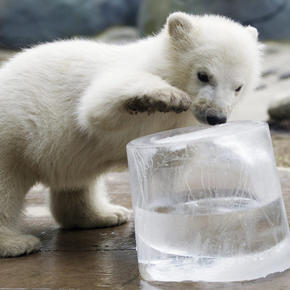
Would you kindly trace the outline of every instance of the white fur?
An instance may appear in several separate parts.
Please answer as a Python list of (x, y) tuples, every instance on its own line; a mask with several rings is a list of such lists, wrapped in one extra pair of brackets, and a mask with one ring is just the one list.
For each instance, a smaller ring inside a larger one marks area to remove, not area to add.
[[(111, 204), (106, 196), (106, 192), (101, 176), (113, 167), (126, 164), (125, 145), (134, 138), (158, 131), (195, 124), (197, 118), (203, 122), (209, 109), (213, 113), (228, 115), (239, 96), (253, 87), (259, 73), (259, 45), (256, 39), (254, 28), (246, 28), (225, 18), (214, 16), (197, 17), (182, 13), (176, 13), (170, 16), (164, 28), (158, 35), (130, 44), (119, 46), (81, 40), (61, 41), (40, 45), (18, 54), (0, 69), (0, 256), (15, 256), (39, 249), (39, 240), (32, 236), (22, 235), (15, 226), (26, 193), (36, 182), (42, 182), (51, 188), (51, 210), (56, 220), (64, 227), (77, 227), (86, 228), (117, 225), (128, 220), (129, 211), (122, 207)], [(129, 114), (125, 107), (128, 100), (137, 97), (149, 96), (151, 99), (177, 106), (186, 100), (189, 95), (192, 102), (191, 110), (178, 114), (173, 112), (148, 114), (147, 113)], [(214, 77), (211, 84), (203, 84), (196, 78), (199, 70), (206, 71)], [(243, 83), (242, 93), (235, 94), (234, 89)]]

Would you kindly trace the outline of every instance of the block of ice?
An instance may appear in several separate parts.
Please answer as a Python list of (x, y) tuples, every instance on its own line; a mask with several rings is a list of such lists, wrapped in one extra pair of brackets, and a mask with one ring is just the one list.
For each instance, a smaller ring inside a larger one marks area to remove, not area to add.
[(282, 271), (290, 267), (290, 241), (288, 225), (268, 127), (266, 123), (245, 121), (230, 123), (212, 127), (189, 127), (162, 132), (133, 140), (127, 146), (134, 213), (139, 267), (142, 277), (147, 280), (170, 281), (236, 281), (256, 279), (278, 271)]

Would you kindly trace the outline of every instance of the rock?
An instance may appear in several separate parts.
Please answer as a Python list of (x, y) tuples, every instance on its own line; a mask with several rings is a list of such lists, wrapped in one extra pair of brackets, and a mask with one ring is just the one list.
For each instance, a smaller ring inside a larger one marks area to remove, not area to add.
[(268, 110), (269, 115), (271, 120), (277, 121), (290, 120), (290, 96), (285, 98), (284, 98), (271, 104)]
[(290, 77), (290, 71), (286, 72), (280, 75), (279, 79), (282, 80), (289, 79)]
[(135, 26), (140, 0), (85, 0), (87, 1), (74, 0), (1, 0), (0, 5), (0, 47), (4, 48), (17, 49), (33, 45), (37, 43), (72, 37), (73, 36), (89, 36), (94, 35), (113, 25), (130, 25)]
[(96, 40), (108, 43), (114, 43), (118, 44), (131, 42), (136, 40), (137, 38), (138, 40), (138, 32), (136, 28), (132, 27), (113, 27), (106, 30), (101, 34), (94, 38)]
[(252, 25), (259, 29), (260, 37), (263, 39), (290, 39), (290, 16), (290, 0), (261, 0), (251, 1), (237, 0), (233, 1), (223, 0), (157, 0), (144, 0), (139, 13), (139, 30), (142, 35), (147, 35), (159, 31), (162, 26), (165, 22), (166, 18), (170, 13), (178, 10), (196, 14), (218, 14), (227, 16), (246, 25)]
[[(279, 131), (283, 131), (290, 132), (290, 120), (285, 120), (279, 121), (273, 120), (269, 120), (268, 123), (271, 130)], [(288, 140), (288, 152), (290, 152), (289, 148), (290, 140)], [(289, 155), (290, 157), (290, 154)]]

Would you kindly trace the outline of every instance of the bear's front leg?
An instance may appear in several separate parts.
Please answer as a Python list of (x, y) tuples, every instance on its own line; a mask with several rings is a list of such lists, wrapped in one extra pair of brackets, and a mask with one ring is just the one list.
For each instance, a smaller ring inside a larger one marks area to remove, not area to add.
[(50, 205), (51, 211), (56, 221), (64, 228), (92, 228), (116, 226), (125, 223), (130, 216), (130, 211), (124, 207), (117, 205), (111, 204), (108, 199), (105, 186), (103, 181), (100, 177), (97, 182), (93, 182), (84, 188), (71, 190), (59, 190), (51, 189), (50, 198)]
[(133, 72), (127, 73), (115, 71), (104, 75), (96, 80), (81, 98), (77, 113), (79, 124), (85, 129), (91, 129), (94, 131), (98, 128), (103, 128), (107, 130), (118, 128), (124, 123), (122, 117), (127, 115), (128, 113), (133, 114), (145, 112), (150, 114), (156, 112), (171, 112), (180, 113), (189, 109), (191, 105), (191, 99), (186, 93), (179, 89), (172, 86), (164, 80), (157, 76), (149, 73), (141, 72)]

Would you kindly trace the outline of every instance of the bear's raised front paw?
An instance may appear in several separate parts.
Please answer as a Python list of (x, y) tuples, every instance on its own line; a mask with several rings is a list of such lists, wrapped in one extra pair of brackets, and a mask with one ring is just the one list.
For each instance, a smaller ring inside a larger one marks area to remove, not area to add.
[(165, 89), (161, 89), (153, 91), (146, 95), (139, 97), (134, 97), (127, 101), (126, 106), (127, 111), (131, 114), (136, 114), (139, 112), (148, 112), (148, 115), (157, 111), (162, 112), (171, 112), (180, 113), (188, 110), (191, 104), (191, 100), (187, 94), (182, 91), (178, 89), (167, 88)]
[(31, 253), (39, 250), (41, 245), (39, 239), (31, 235), (20, 235), (22, 234), (9, 235), (1, 234), (0, 237), (0, 257), (12, 257)]

